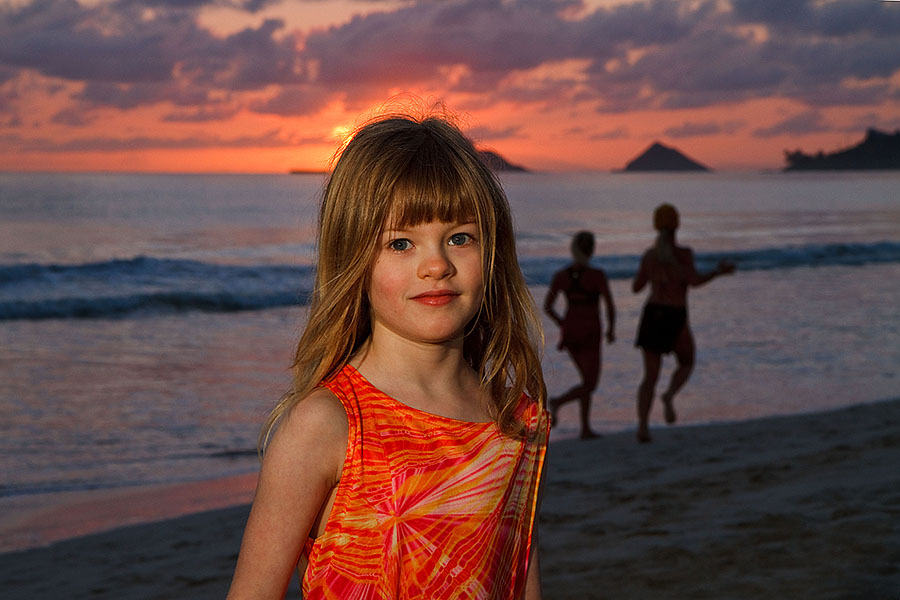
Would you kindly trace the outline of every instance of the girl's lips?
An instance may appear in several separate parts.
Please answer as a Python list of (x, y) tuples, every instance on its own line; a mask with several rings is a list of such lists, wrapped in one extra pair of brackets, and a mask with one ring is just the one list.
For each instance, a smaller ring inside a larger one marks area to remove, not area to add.
[(431, 291), (420, 294), (411, 299), (430, 306), (442, 306), (447, 304), (454, 300), (460, 293), (449, 290), (438, 290), (436, 291)]

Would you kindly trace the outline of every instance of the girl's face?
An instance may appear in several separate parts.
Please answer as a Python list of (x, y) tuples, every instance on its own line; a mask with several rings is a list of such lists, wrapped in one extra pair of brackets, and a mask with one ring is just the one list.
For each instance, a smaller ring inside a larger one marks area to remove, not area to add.
[(475, 223), (447, 223), (435, 221), (405, 228), (387, 228), (382, 234), (369, 279), (367, 291), (371, 310), (373, 336), (386, 334), (421, 343), (441, 343), (463, 339), (466, 326), (479, 310), (483, 299), (482, 261), (478, 228)]

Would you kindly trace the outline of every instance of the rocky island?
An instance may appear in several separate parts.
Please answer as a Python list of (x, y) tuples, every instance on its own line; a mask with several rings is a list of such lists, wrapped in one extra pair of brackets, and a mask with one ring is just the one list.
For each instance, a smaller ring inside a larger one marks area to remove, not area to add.
[(678, 150), (658, 142), (655, 142), (641, 154), (626, 164), (623, 172), (644, 171), (710, 171), (708, 167), (688, 157)]
[(495, 152), (488, 150), (478, 150), (478, 154), (487, 166), (493, 171), (506, 172), (525, 172), (529, 171), (525, 167), (515, 164), (510, 163), (503, 157)]
[(785, 150), (785, 159), (788, 164), (784, 171), (815, 170), (867, 170), (900, 169), (900, 129), (892, 134), (868, 128), (864, 140), (855, 146), (831, 153), (825, 153), (821, 151), (815, 154), (807, 154), (799, 150), (792, 152)]

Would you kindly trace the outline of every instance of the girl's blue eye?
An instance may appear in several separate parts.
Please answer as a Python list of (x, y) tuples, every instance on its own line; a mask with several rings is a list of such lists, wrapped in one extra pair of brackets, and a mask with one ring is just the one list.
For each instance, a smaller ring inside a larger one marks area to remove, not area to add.
[(396, 251), (403, 251), (407, 250), (411, 248), (411, 242), (406, 239), (398, 239), (392, 240), (389, 244), (389, 249)]
[(465, 233), (458, 233), (451, 236), (449, 240), (451, 245), (464, 245), (472, 241), (472, 235)]

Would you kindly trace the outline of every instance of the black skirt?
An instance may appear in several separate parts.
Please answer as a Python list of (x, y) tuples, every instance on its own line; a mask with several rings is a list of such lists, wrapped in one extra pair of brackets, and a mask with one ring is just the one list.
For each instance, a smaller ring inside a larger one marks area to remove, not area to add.
[(635, 345), (653, 353), (665, 354), (673, 351), (676, 343), (682, 331), (687, 325), (687, 312), (686, 307), (648, 303), (644, 307)]

